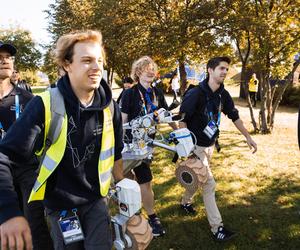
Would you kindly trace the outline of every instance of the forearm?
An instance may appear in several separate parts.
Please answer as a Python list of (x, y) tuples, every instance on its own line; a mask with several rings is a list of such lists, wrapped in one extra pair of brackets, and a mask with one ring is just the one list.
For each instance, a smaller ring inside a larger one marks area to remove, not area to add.
[[(128, 114), (122, 112), (121, 114), (122, 118), (122, 124), (124, 124), (128, 122)], [(126, 129), (123, 129), (123, 139), (126, 133)]]
[(250, 136), (250, 135), (246, 128), (245, 128), (241, 119), (237, 119), (234, 123), (234, 124), (236, 127), (241, 133), (242, 134), (247, 138), (251, 137)]
[(179, 128), (187, 128), (187, 124), (186, 123), (181, 121), (182, 122), (179, 122), (178, 126), (179, 124)]
[(112, 171), (115, 182), (117, 182), (123, 179), (124, 178), (123, 173), (123, 163), (122, 158), (114, 162), (114, 164), (113, 171)]
[(176, 123), (177, 122), (170, 122), (172, 123), (168, 123), (170, 127), (174, 130), (178, 129), (178, 127)]

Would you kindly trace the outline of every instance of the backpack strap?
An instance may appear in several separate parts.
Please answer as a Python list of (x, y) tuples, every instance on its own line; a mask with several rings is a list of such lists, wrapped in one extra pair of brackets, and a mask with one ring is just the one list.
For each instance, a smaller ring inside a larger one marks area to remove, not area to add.
[(66, 113), (64, 101), (63, 97), (60, 92), (58, 88), (50, 88), (49, 90), (50, 94), (51, 112), (51, 121), (48, 133), (46, 139), (46, 144), (50, 142), (50, 145), (57, 140), (58, 137), (61, 131), (63, 121), (65, 113)]
[(39, 165), (37, 170), (38, 174), (40, 170), (47, 151), (50, 147), (58, 138), (62, 129), (62, 125), (65, 114), (66, 113), (64, 101), (63, 97), (58, 89), (59, 88), (48, 88), (48, 89), (50, 96), (50, 104), (51, 118), (50, 125), (48, 130), (47, 132), (45, 128), (45, 134), (44, 136), (45, 140), (45, 144), (43, 149), (37, 154), (39, 157)]
[[(60, 134), (64, 117), (66, 111), (63, 97), (58, 89), (59, 88), (50, 88), (46, 91), (49, 91), (50, 97), (50, 105), (51, 119), (48, 131), (47, 132), (45, 128), (45, 133), (44, 137), (45, 139), (45, 143), (44, 147), (41, 152), (42, 153), (38, 153), (40, 160), (40, 164), (43, 164), (42, 163), (47, 151), (50, 147), (58, 138)], [(38, 169), (40, 169), (40, 165)]]

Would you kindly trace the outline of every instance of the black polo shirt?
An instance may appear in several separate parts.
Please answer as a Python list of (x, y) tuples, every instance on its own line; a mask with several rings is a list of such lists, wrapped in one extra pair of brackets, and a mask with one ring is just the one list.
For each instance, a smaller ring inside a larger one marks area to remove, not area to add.
[[(146, 94), (146, 90), (139, 82), (138, 84), (129, 89), (126, 90), (123, 94), (121, 102), (121, 111), (126, 114), (128, 115), (128, 121), (130, 121), (136, 117), (146, 115), (144, 114), (143, 105), (143, 101), (141, 95), (142, 94), (144, 100), (145, 100), (147, 106), (148, 104), (145, 95)], [(152, 96), (150, 96), (150, 98), (153, 103), (154, 99), (158, 100), (157, 101), (157, 105), (158, 109), (161, 108), (168, 110), (168, 106), (163, 93), (161, 90), (155, 87), (152, 87)]]
[(214, 92), (211, 90), (208, 84), (208, 79), (205, 80), (195, 87), (187, 92), (184, 98), (180, 108), (180, 113), (185, 114), (183, 121), (187, 124), (187, 128), (194, 133), (196, 137), (198, 146), (207, 147), (213, 145), (218, 134), (217, 132), (214, 137), (210, 139), (208, 137), (203, 131), (207, 125), (210, 119), (209, 112), (212, 112), (214, 120), (217, 121), (218, 117), (218, 110), (221, 101), (221, 108), (222, 112), (230, 118), (233, 122), (239, 119), (238, 111), (235, 107), (232, 98), (227, 90), (225, 90), (223, 84), (220, 85), (219, 89)]
[(0, 100), (0, 121), (3, 127), (4, 131), (7, 131), (16, 119), (16, 109), (15, 98), (17, 94), (19, 97), (19, 101), (20, 113), (22, 113), (26, 105), (33, 97), (33, 95), (29, 92), (25, 90), (15, 86), (14, 87), (10, 93), (6, 96), (5, 96), (1, 99)]

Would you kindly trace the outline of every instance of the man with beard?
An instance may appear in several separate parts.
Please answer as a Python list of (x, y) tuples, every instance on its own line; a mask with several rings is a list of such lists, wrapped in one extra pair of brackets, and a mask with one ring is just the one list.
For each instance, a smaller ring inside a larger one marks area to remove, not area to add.
[[(221, 111), (230, 118), (238, 130), (245, 136), (249, 147), (255, 153), (257, 149), (257, 145), (253, 140), (244, 126), (242, 121), (239, 117), (238, 110), (235, 108), (234, 103), (228, 91), (224, 89), (224, 81), (229, 68), (230, 60), (228, 57), (216, 57), (210, 59), (207, 64), (208, 77), (197, 86), (186, 93), (181, 106), (180, 112), (184, 118), (179, 124), (180, 128), (187, 127), (196, 137), (197, 143), (195, 153), (202, 163), (208, 170), (208, 179), (206, 183), (202, 185), (203, 199), (208, 219), (215, 241), (225, 241), (231, 239), (235, 234), (223, 226), (222, 219), (215, 200), (215, 186), (216, 184), (209, 165), (213, 153), (215, 141), (218, 136), (221, 115)], [(188, 214), (195, 214), (196, 212), (192, 205), (192, 201), (194, 194), (187, 190), (182, 197), (181, 208)]]

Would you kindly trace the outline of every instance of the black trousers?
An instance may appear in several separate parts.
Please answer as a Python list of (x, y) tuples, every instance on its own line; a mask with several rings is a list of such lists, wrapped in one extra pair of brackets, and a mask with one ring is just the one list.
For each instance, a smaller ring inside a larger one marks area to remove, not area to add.
[(176, 101), (177, 101), (177, 99), (179, 96), (179, 89), (177, 90), (173, 90), (173, 102)]
[(253, 102), (253, 106), (256, 107), (257, 93), (258, 92), (250, 92), (249, 90), (250, 100), (252, 104)]
[[(61, 211), (57, 211), (46, 208), (47, 215), (51, 226), (51, 234), (55, 246), (55, 250), (83, 250), (81, 249), (90, 250), (112, 250), (112, 234), (110, 226), (110, 218), (106, 202), (106, 199), (102, 198), (91, 203), (83, 206), (77, 207), (77, 212), (85, 239), (81, 241), (77, 242), (71, 243), (67, 245), (64, 244), (63, 237), (58, 224), (58, 221), (60, 218)], [(74, 216), (72, 211), (68, 210), (66, 217)]]
[(35, 201), (28, 203), (28, 201), (35, 178), (34, 174), (30, 175), (27, 175), (25, 179), (20, 180), (16, 180), (15, 184), (19, 199), (19, 203), (22, 203), (24, 216), (28, 221), (31, 230), (33, 245), (33, 250), (54, 250), (53, 245), (51, 237), (48, 228), (45, 217), (45, 213), (43, 203), (40, 201)]

